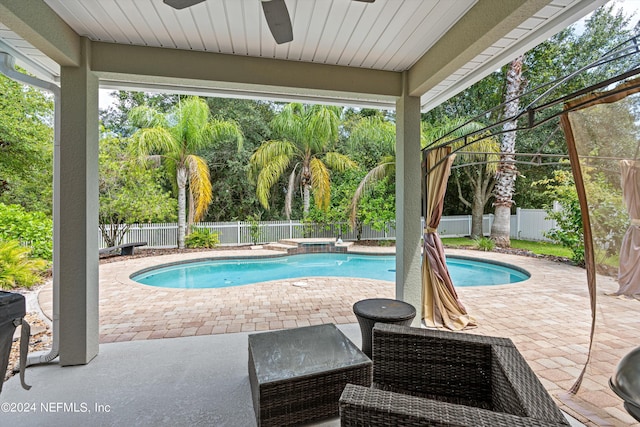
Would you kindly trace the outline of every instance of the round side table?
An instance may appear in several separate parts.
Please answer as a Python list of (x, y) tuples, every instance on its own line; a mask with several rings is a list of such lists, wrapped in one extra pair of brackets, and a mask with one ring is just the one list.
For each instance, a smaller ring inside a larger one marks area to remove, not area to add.
[(416, 309), (410, 304), (402, 301), (391, 299), (378, 298), (374, 299), (367, 299), (356, 302), (353, 307), (353, 311), (359, 323), (362, 337), (362, 351), (370, 358), (372, 358), (372, 329), (376, 323), (387, 323), (401, 325), (410, 325), (416, 314)]

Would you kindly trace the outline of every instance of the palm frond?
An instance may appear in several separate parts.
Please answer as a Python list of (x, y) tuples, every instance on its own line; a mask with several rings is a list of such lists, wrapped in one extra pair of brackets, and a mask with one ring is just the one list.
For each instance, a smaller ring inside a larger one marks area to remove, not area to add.
[(421, 145), (423, 148), (428, 146), (438, 139), (445, 138), (439, 142), (444, 142), (452, 140), (482, 129), (485, 127), (482, 123), (476, 122), (467, 122), (467, 119), (463, 118), (456, 118), (454, 119), (447, 120), (441, 123), (433, 124), (425, 122), (421, 122)]
[[(497, 160), (499, 160), (500, 144), (498, 138), (494, 136), (488, 131), (482, 133), (476, 134), (464, 140), (455, 141), (452, 145), (453, 149), (468, 153), (475, 152), (484, 154), (468, 154), (457, 158), (457, 162), (483, 162), (487, 161), (486, 166), (489, 172), (495, 171), (497, 167)], [(434, 125), (422, 122), (421, 142), (423, 147), (427, 147), (437, 140), (440, 142), (447, 142), (479, 131), (484, 128), (484, 124), (477, 122), (469, 122), (464, 118), (457, 118)]]
[(143, 160), (151, 155), (156, 154), (165, 155), (174, 152), (178, 146), (177, 142), (167, 128), (157, 127), (143, 128), (138, 130), (133, 134), (127, 147), (132, 156), (136, 157)]
[(303, 139), (303, 123), (304, 105), (297, 103), (290, 103), (285, 105), (282, 111), (275, 116), (270, 123), (270, 127), (278, 138), (288, 139), (297, 143), (300, 143)]
[(20, 287), (30, 287), (42, 280), (41, 274), (47, 264), (45, 260), (30, 258), (31, 248), (21, 246), (17, 240), (8, 240), (6, 241), (0, 241), (0, 271), (0, 289), (5, 289), (9, 290)]
[(293, 157), (297, 149), (294, 144), (286, 140), (273, 140), (262, 143), (250, 158), (250, 164), (262, 168), (268, 165), (273, 158), (284, 156)]
[(356, 226), (357, 212), (358, 206), (361, 199), (370, 192), (377, 182), (388, 176), (395, 174), (395, 157), (391, 156), (386, 157), (386, 162), (382, 162), (368, 172), (361, 181), (353, 195), (349, 208), (350, 213), (349, 218), (350, 226), (355, 227)]
[(291, 161), (291, 157), (286, 155), (279, 155), (281, 156), (272, 157), (270, 162), (262, 167), (256, 181), (256, 193), (258, 200), (266, 209), (270, 209), (268, 200), (272, 186), (276, 183), (289, 165)]
[(327, 152), (324, 157), (324, 161), (328, 167), (334, 170), (341, 172), (349, 169), (353, 169), (358, 167), (357, 163), (352, 160), (347, 156), (343, 154), (336, 152)]
[(465, 154), (457, 157), (457, 162), (486, 162), (486, 168), (488, 173), (495, 173), (499, 164), (500, 156), (500, 140), (488, 131), (481, 134), (475, 135), (469, 139), (468, 144), (463, 146), (464, 140), (452, 146), (455, 149), (460, 147), (460, 153), (476, 153), (474, 154)]
[(146, 105), (141, 105), (130, 110), (128, 117), (133, 126), (139, 128), (150, 128), (157, 127), (168, 128), (168, 123), (164, 114), (153, 108)]
[(204, 216), (208, 208), (212, 201), (212, 188), (209, 170), (206, 160), (201, 157), (194, 155), (189, 155), (186, 159), (186, 163), (188, 167), (189, 177), (189, 190), (192, 197), (194, 208), (194, 213), (193, 220), (196, 222), (201, 220)]
[(319, 153), (325, 150), (330, 143), (337, 141), (338, 137), (338, 131), (340, 120), (340, 116), (336, 113), (335, 109), (327, 106), (319, 105), (314, 105), (308, 111), (305, 117), (304, 135), (305, 143), (314, 153)]
[(315, 202), (317, 208), (324, 210), (328, 209), (330, 201), (330, 174), (328, 169), (322, 161), (316, 157), (313, 157), (310, 162), (309, 167), (311, 174), (311, 185)]
[(184, 153), (192, 153), (208, 146), (211, 142), (209, 138), (209, 122), (211, 118), (210, 111), (206, 101), (198, 97), (189, 97), (178, 103), (173, 111), (175, 123), (171, 128), (175, 138), (184, 146), (182, 148)]
[(381, 146), (386, 147), (390, 154), (395, 153), (396, 145), (396, 128), (395, 124), (377, 116), (361, 118), (353, 128), (349, 137), (349, 143), (353, 148), (363, 144), (369, 144), (374, 143)]
[(243, 148), (244, 136), (238, 124), (234, 121), (217, 119), (210, 120), (208, 127), (208, 131), (213, 141), (218, 141), (235, 140), (237, 144), (237, 150), (239, 151)]

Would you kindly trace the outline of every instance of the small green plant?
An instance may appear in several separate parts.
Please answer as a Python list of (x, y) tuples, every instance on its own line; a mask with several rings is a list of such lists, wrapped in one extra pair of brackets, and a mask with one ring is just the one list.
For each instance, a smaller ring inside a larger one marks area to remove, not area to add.
[(302, 219), (302, 228), (303, 238), (311, 238), (315, 230), (316, 226), (315, 222), (312, 218), (308, 217)]
[(31, 249), (26, 247), (21, 246), (17, 240), (10, 240), (8, 241), (0, 241), (0, 288), (8, 290), (20, 287), (24, 287), (28, 288), (39, 282), (42, 278), (42, 274), (48, 263), (43, 259), (30, 258)]
[(493, 251), (495, 248), (495, 242), (491, 239), (487, 237), (479, 237), (475, 239), (474, 240), (474, 247), (479, 250), (486, 251)]
[(253, 245), (257, 245), (260, 241), (262, 236), (262, 232), (259, 221), (261, 215), (255, 214), (248, 217), (246, 221), (249, 223), (249, 232)]
[(219, 239), (219, 235), (217, 232), (213, 232), (208, 229), (200, 228), (195, 228), (185, 239), (185, 244), (187, 248), (214, 248), (218, 246), (220, 242)]

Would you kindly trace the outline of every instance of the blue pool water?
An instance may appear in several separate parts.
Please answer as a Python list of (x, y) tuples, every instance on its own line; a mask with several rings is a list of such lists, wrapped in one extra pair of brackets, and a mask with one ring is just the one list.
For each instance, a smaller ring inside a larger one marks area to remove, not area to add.
[[(274, 280), (330, 276), (362, 278), (395, 281), (395, 256), (381, 256), (329, 253), (308, 254), (270, 258), (236, 259), (228, 260), (212, 260), (197, 262), (191, 262), (156, 268), (132, 275), (132, 280), (148, 285), (169, 288), (219, 288), (243, 285)], [(523, 271), (503, 265), (464, 258), (447, 257), (447, 264), (455, 286), (480, 286), (513, 283), (528, 279), (529, 275)]]

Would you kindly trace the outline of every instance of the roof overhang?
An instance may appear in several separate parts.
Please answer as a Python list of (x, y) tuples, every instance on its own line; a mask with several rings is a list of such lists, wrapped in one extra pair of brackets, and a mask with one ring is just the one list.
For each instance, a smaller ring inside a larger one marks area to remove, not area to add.
[[(99, 41), (93, 36), (90, 43), (91, 69), (98, 75), (102, 87), (291, 101), (319, 102), (380, 108), (394, 108), (396, 99), (404, 93), (420, 98), (423, 111), (430, 109), (471, 85), (511, 60), (592, 11), (607, 0), (483, 0), (474, 3), (420, 56), (406, 69), (390, 70), (306, 61), (224, 53)], [(69, 3), (69, 7), (79, 7), (77, 0), (32, 0), (28, 2), (17, 0), (0, 0), (0, 48), (13, 55), (19, 65), (42, 78), (57, 82), (61, 67), (79, 65), (82, 38), (48, 3)], [(443, 7), (438, 0), (409, 0), (415, 6)]]

